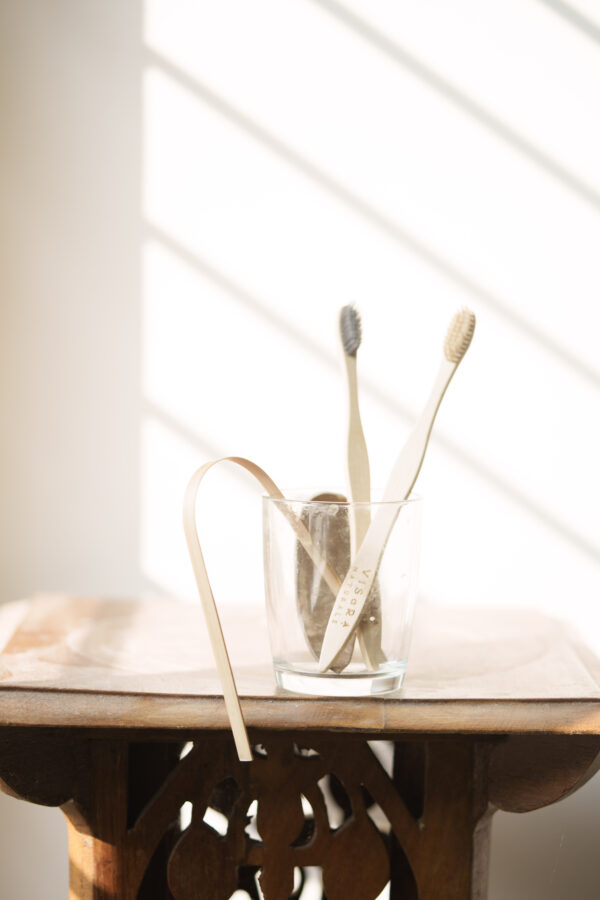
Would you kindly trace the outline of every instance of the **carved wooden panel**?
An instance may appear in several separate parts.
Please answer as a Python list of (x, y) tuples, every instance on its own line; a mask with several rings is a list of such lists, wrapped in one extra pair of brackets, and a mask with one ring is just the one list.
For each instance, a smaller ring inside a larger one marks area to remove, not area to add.
[(285, 900), (314, 894), (318, 869), (322, 875), (317, 888), (327, 900), (375, 900), (389, 882), (390, 900), (485, 900), (487, 887), (487, 847), (491, 814), (496, 807), (529, 809), (549, 802), (575, 788), (598, 766), (599, 739), (531, 738), (511, 739), (460, 737), (406, 741), (392, 744), (370, 743), (347, 734), (297, 737), (270, 733), (256, 749), (252, 763), (239, 763), (229, 734), (204, 734), (186, 747), (177, 739), (148, 741), (34, 729), (20, 731), (12, 729), (0, 736), (0, 787), (39, 803), (61, 806), (69, 820), (71, 898), (78, 900), (227, 900), (239, 889), (255, 900)]
[[(486, 747), (467, 741), (421, 744), (398, 756), (409, 767), (403, 784), (396, 765), (395, 782), (367, 743), (349, 738), (313, 738), (295, 743), (288, 736), (269, 736), (257, 748), (253, 763), (239, 763), (230, 738), (206, 737), (194, 744), (185, 756), (170, 766), (160, 787), (131, 815), (131, 775), (124, 760), (107, 755), (104, 774), (114, 782), (119, 765), (124, 779), (129, 779), (129, 801), (118, 810), (113, 799), (109, 815), (98, 807), (88, 822), (90, 832), (102, 841), (100, 872), (90, 880), (101, 880), (103, 893), (89, 893), (89, 897), (147, 898), (170, 897), (179, 900), (228, 900), (238, 888), (258, 900), (257, 879), (265, 900), (282, 900), (301, 896), (308, 866), (321, 869), (323, 895), (329, 900), (374, 900), (391, 880), (390, 897), (406, 900), (438, 900), (442, 897), (471, 899), (478, 849), (477, 832), (487, 807), (475, 770), (487, 754)], [(167, 855), (168, 891), (164, 884), (153, 892), (146, 873), (162, 843), (164, 862), (165, 835), (171, 836)], [(173, 826), (185, 806), (192, 816), (173, 846)], [(110, 844), (116, 849), (112, 861), (102, 855)], [(73, 854), (80, 853), (75, 839)]]

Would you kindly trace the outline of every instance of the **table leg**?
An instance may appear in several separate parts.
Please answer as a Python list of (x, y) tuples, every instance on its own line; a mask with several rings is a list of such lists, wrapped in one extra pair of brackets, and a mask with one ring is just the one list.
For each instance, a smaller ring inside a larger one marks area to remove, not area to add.
[(179, 807), (177, 803), (161, 805), (156, 829), (139, 829), (135, 828), (147, 804), (155, 805), (165, 782), (179, 761), (180, 743), (130, 742), (115, 740), (94, 740), (89, 745), (87, 755), (90, 779), (85, 793), (62, 807), (68, 819), (70, 900), (99, 900), (105, 898), (160, 900), (169, 897), (166, 876), (168, 858), (179, 835)]
[(580, 788), (600, 767), (600, 739), (593, 737), (531, 735), (502, 738), (459, 738), (395, 744), (394, 784), (419, 826), (418, 835), (410, 834), (403, 840), (393, 830), (391, 850), (391, 881), (390, 900), (484, 900), (487, 896), (490, 828), (492, 816), (497, 809), (522, 813), (548, 805)]
[(419, 826), (418, 833), (403, 843), (393, 832), (391, 858), (392, 864), (390, 900), (484, 900), (487, 894), (489, 837), (493, 809), (488, 805), (487, 784), (487, 768), (492, 744), (461, 739), (396, 744), (393, 781)]

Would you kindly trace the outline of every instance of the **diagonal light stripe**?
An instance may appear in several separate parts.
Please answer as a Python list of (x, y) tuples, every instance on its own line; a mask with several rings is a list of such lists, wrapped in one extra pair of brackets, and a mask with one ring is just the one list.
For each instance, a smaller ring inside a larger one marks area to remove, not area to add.
[(337, 199), (356, 215), (367, 221), (392, 240), (408, 249), (424, 262), (468, 294), (485, 304), (508, 323), (571, 369), (579, 376), (587, 380), (596, 388), (600, 388), (600, 372), (585, 362), (582, 358), (522, 317), (500, 297), (420, 239), (312, 162), (216, 93), (155, 52), (146, 50), (147, 60), (187, 90), (206, 103), (242, 130)]
[(309, 0), (333, 16), (345, 26), (351, 29), (397, 64), (407, 69), (443, 98), (456, 106), (552, 176), (600, 213), (600, 194), (597, 190), (516, 131), (464, 92), (455, 86), (383, 33), (375, 28), (367, 21), (334, 0)]
[[(146, 227), (148, 237), (160, 242), (172, 253), (189, 266), (216, 283), (238, 301), (269, 321), (321, 362), (332, 368), (338, 369), (339, 362), (334, 354), (324, 351), (307, 336), (295, 328), (244, 287), (155, 226), (149, 223)], [(437, 431), (432, 438), (444, 451), (527, 512), (545, 527), (551, 530), (597, 564), (600, 564), (600, 547), (538, 504), (524, 492), (483, 463), (479, 458), (469, 453), (460, 445)], [(367, 378), (362, 385), (362, 390), (395, 415), (412, 424), (416, 418), (414, 412), (398, 402), (394, 396), (381, 389), (375, 382)], [(163, 413), (166, 424), (190, 442), (197, 442), (197, 437), (193, 431), (167, 414)]]
[(572, 6), (560, 0), (537, 0), (540, 2), (588, 37), (595, 42), (600, 44), (600, 28), (591, 20), (586, 17)]

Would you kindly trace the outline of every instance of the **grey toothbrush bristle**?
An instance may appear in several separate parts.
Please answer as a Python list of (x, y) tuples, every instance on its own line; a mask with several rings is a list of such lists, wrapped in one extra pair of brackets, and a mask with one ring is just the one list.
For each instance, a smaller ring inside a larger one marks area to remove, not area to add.
[(345, 353), (349, 356), (355, 356), (360, 345), (362, 336), (361, 321), (358, 311), (352, 305), (347, 305), (342, 308), (340, 315), (340, 331), (342, 343)]

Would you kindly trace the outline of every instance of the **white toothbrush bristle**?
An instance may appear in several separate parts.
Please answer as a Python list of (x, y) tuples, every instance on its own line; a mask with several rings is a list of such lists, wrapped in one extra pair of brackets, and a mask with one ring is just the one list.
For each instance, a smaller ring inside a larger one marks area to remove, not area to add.
[(476, 320), (474, 313), (467, 308), (463, 308), (458, 312), (454, 316), (447, 331), (444, 343), (444, 353), (449, 362), (458, 364), (466, 352), (471, 342), (474, 333)]
[(341, 309), (340, 316), (340, 331), (342, 343), (345, 353), (349, 356), (355, 356), (360, 345), (362, 336), (361, 320), (358, 312), (352, 305), (346, 305)]

